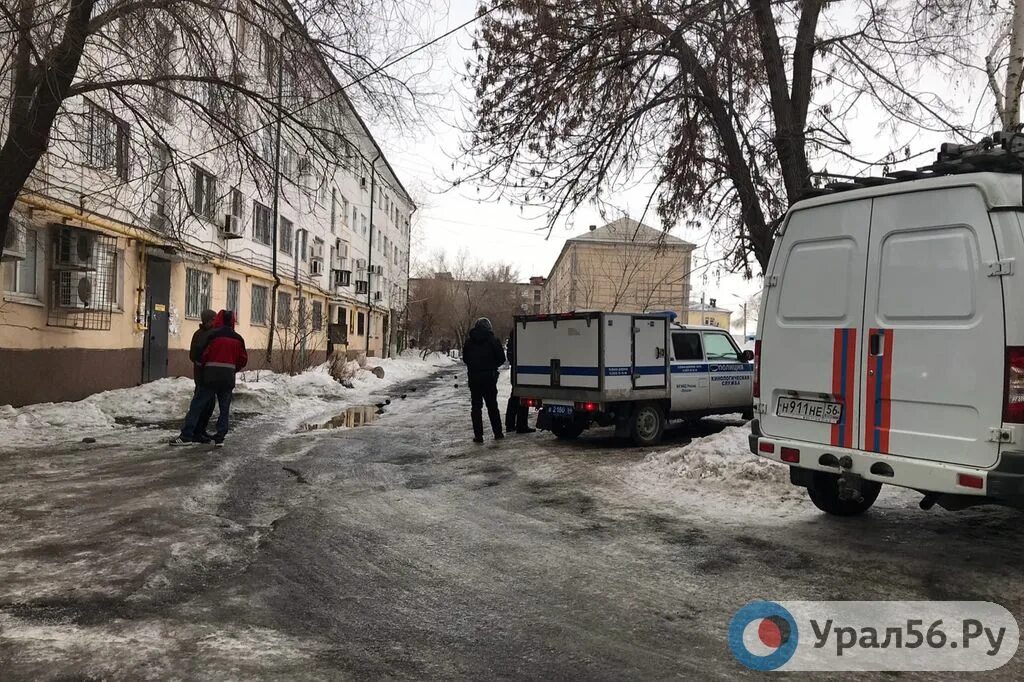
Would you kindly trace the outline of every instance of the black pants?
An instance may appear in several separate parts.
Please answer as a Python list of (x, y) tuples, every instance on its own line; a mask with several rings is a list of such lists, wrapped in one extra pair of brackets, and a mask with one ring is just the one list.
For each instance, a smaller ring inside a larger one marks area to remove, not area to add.
[(515, 396), (510, 396), (506, 410), (505, 427), (507, 432), (517, 431), (519, 432), (523, 431), (529, 427), (528, 420), (528, 408), (522, 404), (519, 398)]
[(471, 395), (471, 416), (475, 438), (482, 438), (483, 434), (482, 407), (486, 404), (493, 435), (497, 436), (502, 434), (501, 416), (497, 402), (497, 384), (498, 372), (488, 372), (470, 373), (468, 379)]
[[(216, 400), (210, 402), (200, 415), (194, 430), (195, 436), (201, 437), (205, 437), (209, 422), (212, 417), (213, 411), (216, 405)], [(198, 380), (196, 380), (195, 385), (194, 398), (198, 395), (200, 386)]]

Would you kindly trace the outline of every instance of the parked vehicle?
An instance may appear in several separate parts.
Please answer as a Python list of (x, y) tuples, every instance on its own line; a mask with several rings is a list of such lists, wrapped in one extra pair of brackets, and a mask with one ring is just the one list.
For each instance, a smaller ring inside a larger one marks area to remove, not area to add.
[(884, 483), (923, 491), (922, 509), (937, 504), (951, 510), (989, 501), (1019, 505), (1024, 498), (1024, 306), (1024, 282), (1014, 263), (1024, 258), (1022, 183), (1024, 136), (1008, 133), (971, 146), (943, 145), (936, 166), (828, 186), (826, 195), (796, 203), (789, 212), (767, 269), (755, 355), (755, 417), (749, 443), (754, 454), (789, 465), (792, 484), (806, 487), (813, 504), (829, 514), (854, 515), (871, 507)]
[(515, 325), (516, 364), (513, 369), (513, 394), (529, 406), (540, 408), (537, 428), (552, 431), (558, 438), (573, 439), (593, 424), (616, 427), (616, 435), (631, 438), (636, 445), (651, 445), (660, 442), (668, 419), (696, 419), (710, 414), (743, 413), (752, 418), (752, 353), (740, 351), (727, 331), (716, 327), (684, 326), (673, 323), (674, 313), (647, 314), (576, 312), (564, 314), (516, 316)]

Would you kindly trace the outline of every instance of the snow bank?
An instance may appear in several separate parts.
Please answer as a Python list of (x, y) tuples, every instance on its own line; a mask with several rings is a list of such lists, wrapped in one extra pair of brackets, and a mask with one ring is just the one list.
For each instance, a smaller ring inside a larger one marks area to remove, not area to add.
[(700, 481), (720, 481), (742, 486), (761, 483), (788, 483), (787, 467), (775, 464), (751, 454), (748, 445), (749, 426), (729, 426), (719, 433), (696, 439), (685, 446), (647, 456), (639, 467), (654, 478), (685, 479)]
[[(0, 452), (79, 441), (87, 437), (97, 438), (138, 425), (173, 422), (183, 418), (193, 392), (193, 381), (188, 378), (169, 378), (130, 388), (102, 392), (76, 402), (44, 403), (15, 408), (8, 405), (0, 406)], [(294, 376), (262, 370), (239, 373), (232, 409), (242, 412), (269, 413), (280, 416), (320, 409), (333, 402), (362, 400), (391, 385), (429, 375), (437, 370), (457, 365), (456, 361), (445, 356), (433, 355), (424, 360), (415, 352), (410, 351), (397, 358), (367, 359), (366, 369), (379, 366), (384, 369), (384, 379), (379, 379), (369, 371), (356, 371), (350, 389), (334, 380), (325, 364)]]

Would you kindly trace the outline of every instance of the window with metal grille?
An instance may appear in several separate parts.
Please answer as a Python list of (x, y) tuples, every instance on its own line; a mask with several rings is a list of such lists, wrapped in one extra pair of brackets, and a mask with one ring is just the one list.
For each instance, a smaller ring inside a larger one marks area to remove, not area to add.
[(321, 331), (323, 327), (323, 308), (322, 303), (318, 301), (314, 301), (312, 304), (312, 331)]
[(193, 169), (193, 186), (192, 209), (195, 214), (214, 221), (217, 216), (217, 186), (216, 176), (194, 164)]
[(292, 299), (291, 295), (283, 292), (279, 292), (277, 300), (277, 323), (283, 327), (290, 327), (292, 315), (291, 304)]
[(50, 285), (47, 320), (47, 326), (87, 330), (109, 330), (111, 326), (111, 311), (121, 303), (122, 252), (117, 250), (117, 238), (88, 230), (60, 226), (55, 230), (51, 256)]
[(250, 322), (254, 325), (265, 325), (267, 318), (267, 304), (268, 288), (263, 286), (253, 285), (251, 289), (251, 299)]
[(186, 272), (186, 304), (185, 317), (189, 319), (199, 319), (203, 310), (211, 309), (211, 283), (212, 277), (210, 273), (188, 268)]
[(253, 240), (266, 245), (270, 245), (272, 241), (273, 217), (269, 208), (254, 200), (253, 205)]
[(290, 255), (293, 253), (293, 243), (294, 229), (293, 224), (288, 218), (280, 217), (279, 250)]
[(237, 313), (239, 309), (240, 285), (240, 281), (232, 279), (227, 279), (226, 309), (235, 312), (237, 319)]
[(94, 168), (113, 170), (121, 180), (128, 180), (128, 124), (108, 111), (86, 99), (85, 129), (84, 134), (84, 162)]

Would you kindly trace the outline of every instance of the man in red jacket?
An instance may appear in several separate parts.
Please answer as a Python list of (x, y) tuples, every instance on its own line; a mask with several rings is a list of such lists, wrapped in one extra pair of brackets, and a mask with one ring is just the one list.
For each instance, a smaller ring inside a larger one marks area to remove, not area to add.
[(229, 414), (236, 373), (247, 365), (247, 354), (244, 339), (234, 331), (234, 315), (232, 311), (220, 310), (213, 323), (213, 327), (199, 353), (202, 370), (200, 386), (193, 398), (180, 435), (172, 441), (171, 445), (187, 445), (200, 442), (202, 433), (197, 439), (196, 429), (202, 414), (216, 400), (219, 410), (216, 434), (214, 438), (215, 447), (222, 447), (229, 428)]

